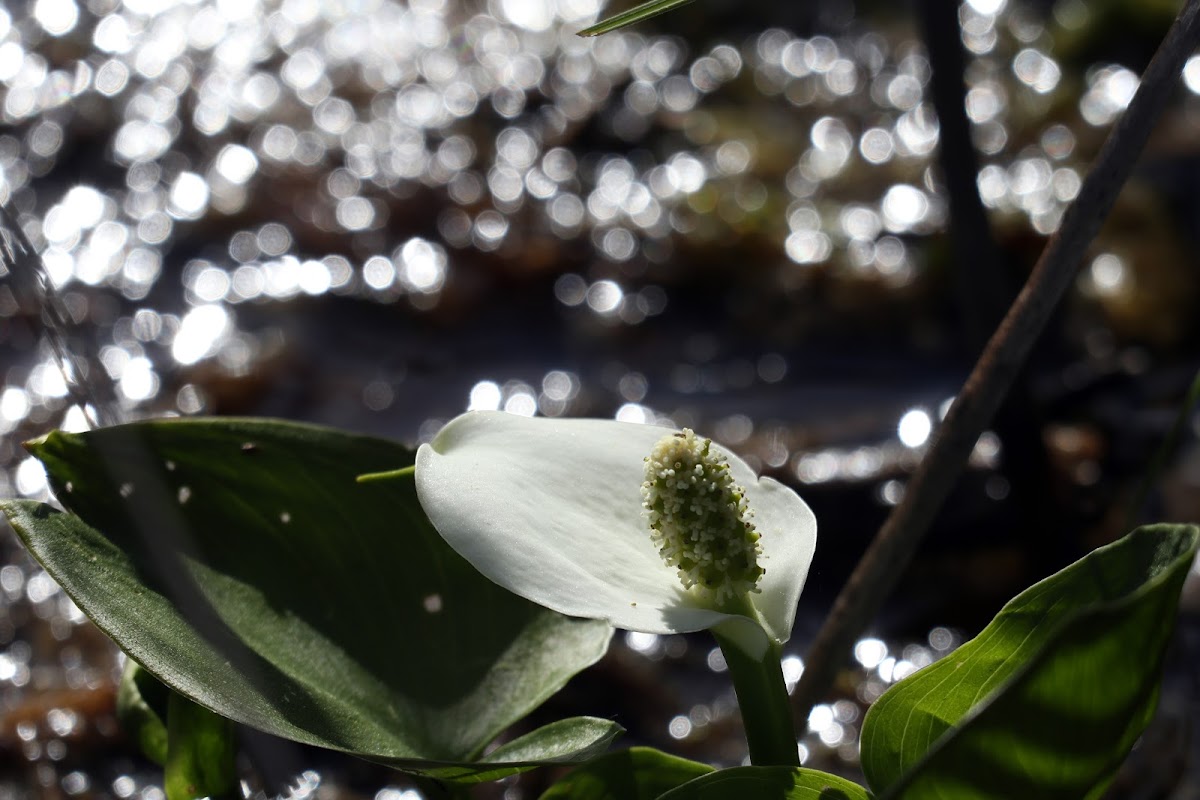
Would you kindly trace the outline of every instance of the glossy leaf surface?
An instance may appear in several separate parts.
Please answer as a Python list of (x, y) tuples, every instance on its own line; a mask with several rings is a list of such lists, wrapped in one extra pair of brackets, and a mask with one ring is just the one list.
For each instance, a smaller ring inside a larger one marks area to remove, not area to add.
[[(46, 466), (56, 493), (77, 516), (31, 502), (9, 502), (4, 509), (32, 552), (84, 611), (152, 674), (183, 695), (229, 718), (273, 734), (424, 772), (446, 771), (457, 777), (496, 770), (494, 763), (473, 764), (486, 744), (602, 655), (612, 632), (603, 623), (571, 620), (515, 597), (484, 578), (446, 546), (419, 510), (411, 480), (357, 484), (356, 475), (411, 464), (412, 452), (394, 443), (310, 426), (259, 420), (178, 420), (134, 424), (76, 435), (55, 432), (30, 446)], [(546, 738), (500, 770), (516, 771), (517, 765), (591, 757), (620, 730), (614, 723), (584, 719), (562, 723), (576, 735)]]
[(660, 800), (780, 800), (870, 800), (871, 796), (863, 787), (840, 777), (812, 769), (785, 767), (762, 767), (748, 766), (723, 770), (700, 777), (662, 795)]
[(1141, 528), (1024, 591), (1005, 606), (978, 637), (887, 691), (868, 712), (862, 732), (862, 764), (871, 786), (881, 797), (1022, 800), (1099, 797), (1151, 716), (1157, 701), (1163, 655), (1172, 631), (1181, 588), (1196, 549), (1200, 528), (1162, 525)]
[(485, 763), (459, 765), (429, 766), (422, 772), (437, 778), (464, 783), (475, 783), (497, 779), (513, 773), (512, 764), (570, 764), (588, 762), (603, 754), (624, 729), (610, 720), (587, 717), (575, 717), (549, 723), (502, 745), (489, 753)]
[(714, 771), (711, 766), (670, 755), (649, 747), (636, 747), (608, 754), (574, 770), (547, 790), (539, 800), (654, 800), (664, 793), (691, 780)]

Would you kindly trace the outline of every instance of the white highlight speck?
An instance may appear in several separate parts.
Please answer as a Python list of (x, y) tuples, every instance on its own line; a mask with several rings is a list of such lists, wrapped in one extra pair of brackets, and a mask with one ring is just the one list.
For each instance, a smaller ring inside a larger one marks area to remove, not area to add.
[(46, 473), (40, 461), (30, 457), (23, 460), (17, 468), (15, 478), (17, 492), (24, 496), (33, 496), (38, 495), (45, 491), (47, 484)]
[(865, 669), (875, 669), (887, 655), (888, 649), (884, 642), (876, 638), (866, 638), (859, 641), (854, 648), (854, 657)]
[(898, 425), (897, 434), (903, 444), (910, 448), (916, 448), (925, 444), (932, 432), (932, 421), (928, 413), (921, 409), (912, 409), (903, 415)]

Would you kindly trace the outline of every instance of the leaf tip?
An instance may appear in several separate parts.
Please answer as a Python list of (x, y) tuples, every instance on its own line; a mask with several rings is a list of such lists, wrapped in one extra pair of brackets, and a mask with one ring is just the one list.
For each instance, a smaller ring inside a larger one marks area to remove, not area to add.
[(415, 474), (415, 464), (402, 468), (380, 472), (360, 474), (355, 477), (356, 483), (362, 484), (378, 482), (400, 478), (413, 477)]
[(22, 448), (42, 462), (75, 449), (82, 441), (79, 435), (56, 429), (37, 437), (22, 442)]

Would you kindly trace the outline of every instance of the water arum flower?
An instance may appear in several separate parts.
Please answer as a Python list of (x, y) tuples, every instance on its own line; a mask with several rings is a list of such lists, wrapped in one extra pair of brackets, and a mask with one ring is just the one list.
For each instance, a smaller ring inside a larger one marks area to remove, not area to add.
[(792, 490), (769, 478), (758, 478), (740, 458), (691, 432), (674, 434), (669, 429), (604, 420), (529, 418), (498, 412), (470, 412), (451, 421), (417, 453), (415, 481), (422, 508), (449, 545), (486, 576), (518, 595), (570, 616), (604, 619), (617, 628), (662, 634), (703, 630), (736, 618), (750, 621), (776, 644), (787, 640), (815, 546), (816, 524), (811, 510)]
[(753, 764), (799, 766), (789, 701), (780, 666), (781, 644), (789, 638), (798, 599), (815, 549), (816, 525), (811, 510), (792, 490), (769, 478), (757, 478), (747, 464), (716, 444), (693, 433), (613, 421), (530, 418), (498, 412), (470, 412), (451, 421), (416, 454), (415, 477), (418, 498), (429, 519), (450, 546), (487, 577), (520, 596), (567, 615), (606, 620), (615, 627), (650, 633), (676, 633), (710, 629), (722, 648), (741, 708)]

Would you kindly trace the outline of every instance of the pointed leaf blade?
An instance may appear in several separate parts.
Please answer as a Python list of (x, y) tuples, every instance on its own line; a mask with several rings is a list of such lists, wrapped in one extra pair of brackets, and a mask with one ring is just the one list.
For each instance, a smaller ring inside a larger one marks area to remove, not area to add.
[(1157, 702), (1162, 659), (1173, 628), (1180, 590), (1200, 539), (1200, 527), (1176, 525), (1142, 527), (1120, 540), (1099, 550), (1016, 596), (974, 640), (887, 691), (869, 711), (862, 732), (862, 764), (870, 784), (882, 797), (911, 798), (947, 796), (969, 800), (1099, 796), (1152, 715)]
[(208, 709), (270, 733), (412, 769), (474, 763), (486, 744), (604, 653), (612, 630), (602, 624), (565, 618), (515, 597), (486, 580), (444, 544), (422, 514), (410, 481), (355, 482), (356, 475), (411, 464), (412, 452), (394, 443), (305, 425), (259, 420), (176, 420), (134, 424), (76, 435), (53, 433), (30, 447), (46, 466), (57, 494), (79, 517), (27, 502), (7, 502), (4, 510), (34, 554), (87, 614), (159, 680)]
[(696, 778), (715, 771), (711, 766), (670, 755), (649, 747), (634, 747), (629, 749), (608, 754), (577, 768), (553, 785), (541, 796), (540, 800), (654, 800), (664, 793)]
[(757, 800), (870, 800), (871, 796), (864, 788), (843, 778), (813, 769), (786, 767), (763, 767), (747, 766), (723, 770), (700, 777), (660, 796), (659, 800), (744, 800), (751, 797)]
[(591, 717), (575, 717), (556, 721), (523, 735), (491, 751), (486, 758), (486, 762), (467, 766), (453, 765), (426, 768), (423, 773), (444, 780), (453, 780), (460, 783), (476, 783), (496, 779), (515, 772), (513, 765), (520, 765), (520, 771), (537, 766), (586, 763), (603, 754), (624, 729), (615, 722)]

